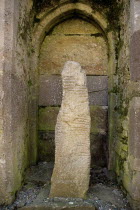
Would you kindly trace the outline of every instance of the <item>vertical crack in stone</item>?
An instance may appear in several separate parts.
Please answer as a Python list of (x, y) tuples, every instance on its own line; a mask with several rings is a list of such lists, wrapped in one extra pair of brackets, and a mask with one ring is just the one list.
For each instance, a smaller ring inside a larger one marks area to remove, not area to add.
[(88, 92), (86, 85), (86, 76), (79, 63), (73, 61), (69, 61), (65, 63), (64, 68), (62, 72), (63, 90), (63, 97), (62, 101), (61, 108), (58, 115), (57, 120), (55, 131), (55, 164), (51, 181), (51, 188), (50, 197), (75, 197), (84, 198), (89, 186), (90, 168), (90, 125), (91, 123), (89, 107)]

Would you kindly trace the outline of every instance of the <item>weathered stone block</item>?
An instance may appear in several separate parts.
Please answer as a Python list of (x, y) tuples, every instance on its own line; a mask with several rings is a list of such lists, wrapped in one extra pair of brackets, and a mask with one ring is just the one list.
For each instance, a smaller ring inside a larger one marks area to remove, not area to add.
[(134, 173), (133, 171), (133, 176), (131, 185), (131, 189), (130, 194), (133, 199), (137, 201), (140, 201), (140, 172), (136, 172)]
[(103, 37), (98, 37), (81, 35), (69, 36), (61, 35), (57, 35), (53, 36), (51, 35), (46, 37), (42, 45), (41, 51), (40, 58), (39, 68), (40, 74), (60, 74), (65, 62), (68, 60), (74, 60), (80, 63), (82, 67), (86, 72), (86, 74), (91, 75), (107, 75), (108, 66), (107, 49), (106, 43)]
[(138, 0), (131, 0), (130, 4), (131, 8), (131, 30), (132, 34), (136, 31), (140, 30), (140, 1)]
[(108, 104), (108, 77), (106, 76), (87, 76), (87, 84), (89, 96), (89, 101), (90, 105), (107, 106)]
[[(39, 101), (39, 105), (42, 106), (56, 106), (61, 105), (62, 97), (62, 81), (60, 76), (58, 75), (53, 75), (49, 76), (45, 75), (41, 75), (40, 78), (40, 84)], [(106, 76), (87, 76), (87, 84), (89, 96), (89, 101), (90, 105), (108, 106), (108, 77)]]
[(134, 97), (130, 103), (129, 112), (129, 140), (128, 145), (129, 159), (128, 157), (129, 163), (129, 170), (131, 177), (131, 182), (132, 183), (128, 184), (129, 188), (129, 193), (132, 199), (136, 201), (140, 201), (140, 181), (139, 183), (140, 177), (140, 164), (139, 166), (140, 160), (140, 120), (140, 97)]
[(61, 105), (62, 97), (62, 82), (61, 77), (57, 75), (53, 75), (49, 76), (49, 77), (45, 75), (41, 75), (40, 80), (40, 84), (39, 101), (39, 105), (42, 106), (50, 106)]
[(129, 115), (129, 154), (133, 156), (135, 158), (140, 159), (140, 97), (134, 97), (131, 102), (130, 104)]
[(61, 108), (58, 115), (57, 120), (55, 131), (55, 164), (51, 181), (51, 188), (50, 197), (77, 197), (84, 198), (89, 186), (90, 160), (90, 136), (89, 138), (90, 130), (90, 115), (88, 97), (88, 93), (86, 85), (86, 77), (84, 72), (81, 68), (80, 63), (70, 61), (66, 63), (62, 72), (63, 88), (63, 98)]
[(135, 81), (136, 81), (140, 80), (140, 55), (139, 57), (140, 53), (140, 30), (137, 31), (132, 35), (130, 45), (130, 71), (131, 79)]

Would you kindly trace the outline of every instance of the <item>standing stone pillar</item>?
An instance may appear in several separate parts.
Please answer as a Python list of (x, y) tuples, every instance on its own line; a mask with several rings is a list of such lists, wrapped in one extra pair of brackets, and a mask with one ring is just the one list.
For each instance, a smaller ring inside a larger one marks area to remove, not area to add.
[(89, 108), (88, 93), (86, 85), (86, 76), (79, 63), (71, 61), (65, 63), (64, 68), (62, 72), (63, 92), (62, 104), (58, 115), (57, 120), (55, 131), (55, 164), (51, 181), (51, 188), (50, 197), (75, 197), (84, 198), (89, 186), (90, 170), (90, 113)]

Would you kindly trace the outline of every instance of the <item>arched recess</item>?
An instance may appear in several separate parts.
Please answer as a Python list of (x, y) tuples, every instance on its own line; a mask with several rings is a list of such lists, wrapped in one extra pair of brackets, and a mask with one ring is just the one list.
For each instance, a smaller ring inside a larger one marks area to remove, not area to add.
[(109, 32), (107, 33), (108, 22), (105, 17), (103, 17), (100, 13), (95, 10), (92, 9), (90, 5), (87, 5), (83, 3), (67, 3), (65, 4), (59, 5), (59, 7), (55, 9), (53, 9), (46, 14), (43, 14), (43, 16), (40, 16), (40, 22), (35, 25), (34, 29), (32, 42), (33, 46), (35, 46), (37, 55), (39, 53), (40, 47), (42, 43), (46, 33), (48, 32), (56, 25), (61, 21), (67, 19), (74, 13), (76, 13), (86, 18), (90, 21), (92, 22), (93, 21), (97, 23), (104, 33), (105, 36), (108, 42), (109, 52), (111, 58), (111, 55), (113, 59), (114, 51), (113, 36), (112, 32)]
[[(87, 20), (87, 21), (91, 23), (93, 22), (97, 24), (99, 26), (103, 33), (107, 43), (108, 49), (108, 56), (109, 54), (108, 63), (109, 83), (108, 85), (109, 91), (112, 89), (114, 81), (113, 80), (113, 75), (115, 71), (115, 53), (113, 39), (113, 33), (111, 32), (107, 32), (108, 23), (105, 17), (95, 10), (90, 7), (92, 6), (82, 3), (64, 3), (66, 4), (59, 5), (59, 7), (48, 12), (42, 14), (42, 17), (40, 14), (40, 22), (35, 24), (32, 42), (33, 46), (35, 46), (35, 52), (33, 60), (34, 66), (37, 70), (38, 62), (38, 57), (40, 52), (40, 48), (45, 37), (48, 32), (55, 26), (61, 22), (73, 16), (73, 14), (77, 14), (78, 16), (83, 18)], [(113, 96), (110, 95), (109, 100), (109, 138), (111, 135), (111, 131), (112, 131), (111, 127), (112, 125), (111, 121), (112, 117), (112, 112), (111, 108), (113, 105)], [(113, 151), (112, 150), (111, 138), (109, 139), (110, 143), (110, 151)], [(110, 160), (113, 160), (112, 159), (113, 154), (110, 152)], [(109, 164), (111, 165), (111, 161), (110, 162)]]

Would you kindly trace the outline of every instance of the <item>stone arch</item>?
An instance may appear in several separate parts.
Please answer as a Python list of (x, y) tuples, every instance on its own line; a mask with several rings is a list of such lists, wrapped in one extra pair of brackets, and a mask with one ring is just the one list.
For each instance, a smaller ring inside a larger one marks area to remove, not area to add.
[[(108, 82), (108, 86), (109, 92), (113, 87), (114, 83), (114, 79), (113, 75), (115, 71), (116, 66), (115, 57), (115, 50), (114, 39), (113, 37), (114, 35), (112, 31), (108, 32), (107, 33), (107, 29), (109, 24), (106, 18), (106, 17), (99, 13), (96, 9), (94, 10), (89, 4), (81, 3), (65, 3), (58, 5), (60, 6), (49, 11), (41, 13), (38, 17), (40, 20), (40, 22), (35, 24), (35, 25), (32, 38), (32, 45), (35, 46), (35, 53), (33, 59), (34, 66), (32, 67), (38, 69), (38, 58), (40, 53), (40, 49), (45, 37), (46, 33), (49, 33), (51, 30), (53, 28), (60, 23), (72, 17), (74, 15), (72, 14), (77, 14), (81, 17), (87, 18), (86, 19), (86, 21), (95, 24), (97, 24), (102, 31), (107, 44), (108, 50), (108, 73), (109, 77)], [(114, 101), (113, 99), (113, 95), (110, 94), (109, 101), (109, 111), (108, 109), (109, 115), (109, 138), (110, 140), (111, 139), (112, 133), (112, 118), (113, 112), (111, 109), (113, 106)], [(109, 159), (109, 167), (110, 167), (112, 160), (113, 155), (111, 151), (111, 142), (109, 139), (109, 147), (110, 152)]]
[[(81, 3), (66, 3), (68, 4), (63, 4), (58, 7), (47, 14), (43, 15), (43, 17), (41, 17), (40, 22), (35, 29), (34, 34), (34, 39), (38, 41), (39, 41), (40, 44), (43, 39), (43, 38), (45, 30), (49, 31), (50, 29), (60, 21), (60, 19), (64, 19), (66, 17), (74, 12), (80, 13), (84, 16), (90, 16), (90, 19), (92, 19), (101, 27), (104, 32), (107, 27), (107, 22), (97, 11), (93, 11), (91, 7), (88, 5)], [(39, 36), (39, 40), (38, 38)], [(65, 17), (64, 16), (65, 14)]]
[(48, 13), (40, 15), (40, 22), (35, 25), (33, 36), (33, 46), (36, 46), (36, 52), (38, 55), (40, 47), (40, 46), (42, 43), (45, 36), (45, 32), (49, 32), (55, 25), (66, 19), (74, 13), (82, 15), (82, 16), (87, 18), (91, 21), (94, 21), (102, 30), (104, 34), (108, 44), (110, 58), (109, 61), (109, 69), (112, 69), (111, 72), (109, 73), (113, 72), (112, 70), (115, 69), (112, 64), (113, 64), (110, 60), (114, 60), (115, 54), (114, 52), (113, 36), (112, 32), (106, 33), (108, 25), (108, 22), (104, 16), (102, 15), (97, 11), (92, 9), (90, 5), (82, 3), (65, 3), (67, 4), (58, 5), (60, 6), (55, 9), (51, 9), (53, 10), (49, 12)]

